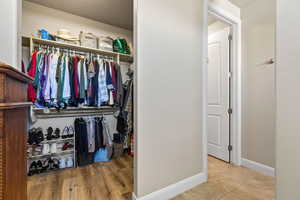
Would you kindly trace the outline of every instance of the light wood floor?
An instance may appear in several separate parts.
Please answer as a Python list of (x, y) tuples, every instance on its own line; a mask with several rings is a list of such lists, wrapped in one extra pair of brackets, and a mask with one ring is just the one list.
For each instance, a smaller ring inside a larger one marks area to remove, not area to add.
[(211, 157), (209, 157), (209, 178), (208, 182), (197, 187), (173, 199), (174, 200), (275, 200), (275, 182), (274, 178), (265, 176), (245, 168), (233, 166), (221, 161)]
[(125, 157), (103, 164), (97, 163), (84, 167), (73, 169), (68, 169), (43, 175), (38, 175), (29, 177), (27, 190), (28, 192), (28, 200), (131, 200), (131, 197), (133, 189), (133, 159), (129, 156), (123, 156)]
[[(57, 172), (47, 175), (42, 175), (30, 177), (28, 181), (28, 200), (131, 200), (131, 194), (133, 190), (133, 158), (126, 156), (116, 160), (103, 164), (95, 164), (85, 167)], [(173, 199), (174, 200), (275, 200), (274, 179), (260, 174), (242, 167), (236, 167), (211, 157), (209, 157), (209, 178), (208, 183), (203, 184)]]

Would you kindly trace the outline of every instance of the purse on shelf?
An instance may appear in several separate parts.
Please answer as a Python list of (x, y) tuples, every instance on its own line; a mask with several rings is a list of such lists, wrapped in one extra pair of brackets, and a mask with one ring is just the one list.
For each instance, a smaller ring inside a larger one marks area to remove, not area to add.
[(115, 40), (114, 39), (113, 46), (113, 51), (116, 52), (124, 54), (129, 54), (130, 56), (131, 52), (130, 47), (128, 45), (126, 39), (120, 38)]

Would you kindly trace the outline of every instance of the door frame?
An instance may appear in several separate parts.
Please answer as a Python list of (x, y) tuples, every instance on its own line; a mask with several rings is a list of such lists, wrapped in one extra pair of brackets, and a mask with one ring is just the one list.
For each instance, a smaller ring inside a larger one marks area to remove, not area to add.
[(204, 86), (203, 95), (204, 108), (203, 117), (204, 121), (203, 132), (203, 160), (204, 166), (203, 168), (206, 175), (208, 175), (208, 157), (207, 150), (208, 146), (207, 135), (207, 100), (208, 96), (207, 89), (208, 84), (207, 79), (207, 66), (208, 62), (207, 58), (208, 48), (208, 32), (207, 15), (209, 14), (214, 16), (220, 20), (230, 25), (232, 30), (232, 37), (231, 68), (231, 99), (231, 103), (233, 111), (231, 118), (231, 140), (230, 142), (234, 149), (231, 152), (232, 164), (239, 166), (241, 165), (242, 155), (241, 156), (242, 142), (241, 138), (242, 122), (242, 70), (241, 59), (242, 53), (241, 42), (241, 19), (231, 13), (226, 11), (219, 7), (215, 5), (208, 3), (207, 9), (205, 13), (206, 15), (204, 21), (204, 38), (203, 38), (205, 47), (204, 48), (204, 64), (202, 77), (203, 79), (203, 88)]

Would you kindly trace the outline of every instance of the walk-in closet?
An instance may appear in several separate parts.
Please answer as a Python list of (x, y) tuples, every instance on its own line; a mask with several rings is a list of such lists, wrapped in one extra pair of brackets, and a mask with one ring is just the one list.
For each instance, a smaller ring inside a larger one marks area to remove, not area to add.
[(120, 200), (131, 199), (133, 188), (133, 157), (134, 153), (133, 120), (133, 92), (135, 71), (133, 65), (133, 0), (93, 0), (83, 1), (61, 0), (23, 0), (22, 4), (22, 71), (32, 78), (32, 82), (28, 83), (27, 98), (32, 104), (28, 117), (27, 144), (27, 192), (28, 200), (89, 200), (107, 199)]

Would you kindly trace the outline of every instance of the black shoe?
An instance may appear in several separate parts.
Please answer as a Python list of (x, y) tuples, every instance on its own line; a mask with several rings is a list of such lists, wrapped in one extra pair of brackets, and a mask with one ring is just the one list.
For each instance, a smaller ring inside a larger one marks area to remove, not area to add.
[(40, 144), (43, 140), (44, 142), (44, 135), (42, 130), (43, 129), (39, 127), (36, 131), (36, 133), (34, 137), (35, 143), (38, 144)]
[(32, 176), (32, 175), (36, 174), (37, 170), (37, 164), (34, 160), (30, 165), (29, 169), (28, 176)]
[(34, 144), (35, 140), (36, 129), (34, 128), (33, 128), (29, 130), (28, 135), (28, 144), (30, 145)]
[(53, 128), (51, 127), (50, 126), (47, 130), (47, 137), (46, 135), (47, 140), (52, 140), (52, 138)]
[(44, 159), (42, 170), (44, 172), (48, 171), (50, 167), (49, 162), (50, 159), (46, 159), (45, 161)]
[(37, 165), (36, 169), (36, 173), (39, 173), (37, 174), (42, 173), (43, 167), (43, 165), (41, 161), (42, 160), (38, 160), (36, 163), (36, 167)]
[(60, 137), (60, 129), (58, 128), (56, 128), (54, 134), (53, 136), (52, 134), (52, 138), (55, 139), (59, 139)]
[(59, 160), (55, 158), (54, 157), (53, 162), (52, 169), (55, 170), (59, 169)]
[(50, 158), (49, 161), (49, 170), (55, 170), (59, 169), (59, 160), (55, 158), (53, 159)]

